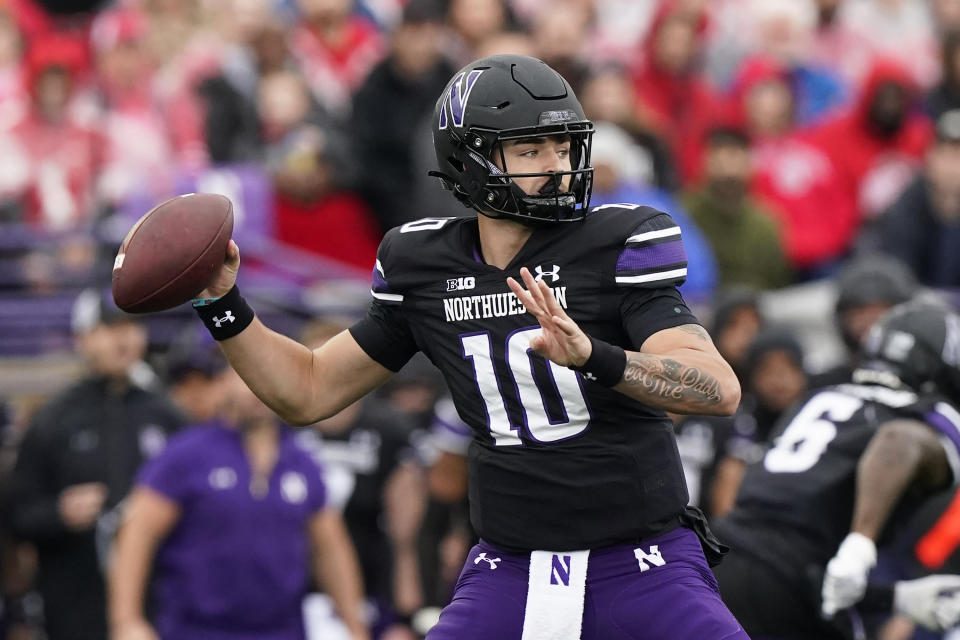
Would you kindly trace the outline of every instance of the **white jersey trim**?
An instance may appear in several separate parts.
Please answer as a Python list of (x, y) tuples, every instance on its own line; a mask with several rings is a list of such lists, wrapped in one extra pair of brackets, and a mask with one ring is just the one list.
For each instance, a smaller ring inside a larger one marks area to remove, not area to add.
[(399, 302), (403, 302), (404, 296), (400, 294), (379, 293), (371, 290), (371, 294), (372, 294), (374, 298), (386, 301)]
[(632, 276), (617, 276), (615, 279), (617, 283), (625, 284), (651, 282), (655, 281), (672, 279), (685, 277), (687, 273), (686, 267), (678, 269)]
[(641, 233), (627, 238), (626, 243), (638, 243), (661, 238), (677, 235), (681, 235), (681, 230), (679, 226), (674, 226), (674, 227), (658, 230)]

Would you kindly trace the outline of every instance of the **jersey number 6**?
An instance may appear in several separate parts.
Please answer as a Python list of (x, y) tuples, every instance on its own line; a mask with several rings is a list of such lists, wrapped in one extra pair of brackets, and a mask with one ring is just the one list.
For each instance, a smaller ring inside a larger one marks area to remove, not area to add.
[[(510, 368), (519, 401), (523, 409), (527, 432), (533, 440), (541, 443), (554, 442), (576, 436), (587, 428), (591, 417), (577, 373), (546, 360), (547, 368), (563, 407), (564, 418), (553, 422), (547, 412), (545, 396), (537, 384), (533, 371), (533, 359), (529, 345), (533, 337), (539, 333), (541, 327), (532, 327), (512, 332), (506, 340), (506, 361)], [(493, 347), (489, 331), (460, 336), (464, 358), (472, 360), (479, 392), (484, 402), (490, 431), (497, 446), (520, 445), (519, 427), (511, 426), (504, 396), (494, 368), (492, 353)]]
[(823, 454), (830, 443), (837, 435), (837, 427), (835, 422), (846, 422), (863, 406), (863, 401), (858, 398), (830, 391), (826, 391), (813, 396), (792, 420), (777, 440), (775, 446), (768, 451), (764, 459), (764, 466), (770, 473), (800, 473), (808, 470), (814, 466)]

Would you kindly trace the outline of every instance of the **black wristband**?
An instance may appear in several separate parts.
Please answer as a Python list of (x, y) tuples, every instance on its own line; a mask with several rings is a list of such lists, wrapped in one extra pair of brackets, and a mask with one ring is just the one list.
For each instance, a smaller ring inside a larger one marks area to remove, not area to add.
[(622, 348), (588, 336), (592, 346), (591, 354), (588, 359), (583, 365), (576, 367), (570, 367), (574, 370), (582, 373), (586, 379), (595, 381), (606, 387), (613, 387), (623, 379), (626, 365), (626, 352)]
[(254, 311), (240, 294), (238, 288), (235, 284), (228, 293), (209, 304), (194, 307), (197, 313), (215, 340), (220, 341), (236, 336), (251, 324), (255, 316)]

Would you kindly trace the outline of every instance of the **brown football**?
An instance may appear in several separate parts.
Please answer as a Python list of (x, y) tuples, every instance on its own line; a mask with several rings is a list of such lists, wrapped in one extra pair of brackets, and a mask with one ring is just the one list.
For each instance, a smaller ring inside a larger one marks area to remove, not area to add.
[(231, 201), (221, 194), (183, 194), (160, 204), (138, 220), (126, 235), (115, 260), (112, 278), (112, 293), (116, 305), (127, 312), (140, 313), (160, 311), (180, 305), (196, 297), (209, 283), (223, 263), (233, 228), (233, 209)]

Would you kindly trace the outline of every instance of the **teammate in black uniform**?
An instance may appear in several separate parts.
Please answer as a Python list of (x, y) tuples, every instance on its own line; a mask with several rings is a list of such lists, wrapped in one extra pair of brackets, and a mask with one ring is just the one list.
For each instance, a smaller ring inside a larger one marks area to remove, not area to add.
[[(921, 502), (917, 499), (955, 483), (960, 461), (960, 414), (955, 407), (960, 400), (960, 316), (935, 305), (912, 303), (894, 308), (871, 329), (866, 342), (864, 363), (854, 374), (855, 383), (820, 389), (795, 411), (762, 461), (748, 468), (734, 509), (714, 526), (733, 551), (723, 566), (715, 568), (724, 599), (750, 634), (773, 638), (847, 638), (862, 621), (856, 610), (842, 611), (862, 600), (869, 571), (876, 562), (876, 545), (890, 540), (897, 528)], [(958, 622), (957, 616), (934, 619), (937, 589), (919, 593), (901, 585), (892, 605), (921, 624), (934, 627)]]
[(366, 318), (313, 353), (259, 324), (233, 286), (240, 255), (232, 244), (225, 267), (198, 310), (238, 372), (257, 394), (288, 421), (308, 424), (339, 410), (386, 380), (420, 350), (443, 372), (461, 417), (475, 432), (469, 451), (471, 521), (482, 539), (469, 555), (454, 596), (429, 638), (746, 638), (720, 599), (700, 545), (718, 546), (696, 513), (686, 511), (687, 495), (671, 422), (663, 411), (729, 415), (740, 401), (737, 379), (674, 287), (684, 281), (687, 266), (679, 228), (667, 214), (634, 204), (589, 208), (591, 125), (566, 80), (541, 61), (523, 56), (494, 56), (470, 64), (453, 77), (436, 105), (433, 131), (442, 184), (480, 216), (422, 219), (391, 230), (381, 244), (373, 276), (373, 302)]

